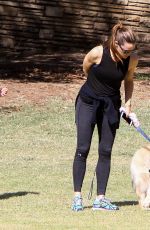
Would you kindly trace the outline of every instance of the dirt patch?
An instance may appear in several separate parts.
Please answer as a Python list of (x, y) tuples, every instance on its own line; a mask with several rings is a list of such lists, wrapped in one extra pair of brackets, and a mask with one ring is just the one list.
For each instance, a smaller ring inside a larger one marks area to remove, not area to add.
[[(4, 85), (8, 87), (8, 96), (0, 98), (0, 108), (7, 111), (11, 108), (11, 112), (13, 110), (18, 111), (23, 104), (43, 105), (52, 97), (60, 97), (64, 100), (74, 100), (76, 96), (78, 91), (85, 80), (82, 69), (82, 64), (85, 53), (82, 52), (78, 53), (68, 53), (58, 53), (36, 54), (18, 54), (10, 53), (1, 55), (0, 62), (0, 87)], [(134, 99), (137, 102), (144, 99), (146, 100), (150, 98), (150, 80), (145, 80), (141, 81), (135, 81)], [(141, 63), (139, 68), (137, 68), (137, 73), (142, 70), (142, 74), (146, 74), (150, 72), (149, 66), (143, 68)]]
[(31, 82), (23, 83), (18, 81), (12, 80), (1, 80), (0, 82), (0, 86), (4, 86), (4, 85), (8, 87), (8, 94), (4, 97), (0, 97), (0, 107), (4, 109), (4, 108), (7, 109), (7, 107), (14, 107), (17, 111), (17, 106), (22, 106), (23, 104), (44, 105), (50, 98), (51, 97), (60, 97), (65, 100), (74, 100), (75, 95), (77, 92), (82, 82), (66, 83), (62, 84), (58, 83), (35, 82), (35, 83)]
[[(80, 77), (78, 76), (73, 75), (71, 83), (66, 83), (32, 82), (21, 82), (18, 80), (0, 80), (0, 86), (7, 86), (9, 91), (8, 92), (7, 96), (3, 97), (0, 98), (0, 106), (1, 110), (9, 111), (9, 109), (12, 111), (17, 111), (25, 104), (40, 105), (38, 106), (43, 105), (52, 97), (60, 97), (64, 100), (74, 101), (72, 100), (74, 100), (76, 96), (78, 91), (85, 80), (84, 79), (80, 79)], [(134, 93), (134, 101), (137, 102), (140, 100), (149, 100), (150, 98), (150, 81), (148, 80), (139, 80), (141, 81), (135, 80)]]

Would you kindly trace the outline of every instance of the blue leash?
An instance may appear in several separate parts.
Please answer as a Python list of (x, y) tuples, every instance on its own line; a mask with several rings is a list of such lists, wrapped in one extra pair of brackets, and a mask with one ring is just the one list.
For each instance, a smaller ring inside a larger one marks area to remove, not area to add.
[(150, 142), (150, 137), (144, 132), (140, 126), (135, 129), (146, 139), (146, 140)]
[[(150, 137), (144, 132), (140, 126), (134, 128), (138, 131), (136, 132), (138, 132), (148, 141), (150, 142)], [(128, 117), (127, 117), (125, 112), (124, 111), (120, 111), (121, 115), (121, 116), (128, 124), (132, 125), (133, 123), (133, 121)]]

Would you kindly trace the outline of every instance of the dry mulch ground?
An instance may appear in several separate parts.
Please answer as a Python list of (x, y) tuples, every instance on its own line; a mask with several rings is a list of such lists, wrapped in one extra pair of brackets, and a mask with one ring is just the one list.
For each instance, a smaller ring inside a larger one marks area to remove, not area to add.
[[(83, 84), (84, 80), (80, 80), (76, 78), (75, 80), (70, 83), (60, 83), (38, 82), (21, 82), (17, 80), (0, 80), (0, 85), (3, 86), (3, 85), (7, 86), (9, 91), (8, 92), (7, 96), (3, 97), (0, 98), (0, 105), (1, 109), (8, 109), (10, 108), (16, 110), (25, 103), (30, 104), (39, 105), (43, 105), (48, 101), (50, 97), (62, 97), (62, 99), (67, 100), (74, 100), (77, 93), (81, 85)], [(146, 99), (150, 99), (150, 81), (148, 80), (136, 80), (134, 86), (135, 84), (134, 91), (134, 98), (137, 102), (140, 100)]]
[[(0, 67), (0, 87), (4, 85), (8, 87), (8, 93), (6, 97), (0, 97), (0, 106), (1, 110), (4, 109), (16, 110), (25, 103), (29, 104), (40, 105), (44, 105), (52, 96), (57, 97), (61, 97), (65, 100), (74, 100), (77, 93), (80, 87), (85, 80), (82, 70), (82, 63), (84, 55), (83, 53), (75, 54), (69, 54), (61, 53), (57, 54), (53, 53), (54, 54), (35, 55), (17, 56), (5, 56), (5, 59), (1, 54)], [(150, 99), (150, 80), (135, 80), (134, 97), (135, 101), (146, 99)], [(148, 73), (150, 70), (149, 66), (148, 68), (144, 68), (144, 73)], [(142, 66), (138, 69), (142, 70)]]

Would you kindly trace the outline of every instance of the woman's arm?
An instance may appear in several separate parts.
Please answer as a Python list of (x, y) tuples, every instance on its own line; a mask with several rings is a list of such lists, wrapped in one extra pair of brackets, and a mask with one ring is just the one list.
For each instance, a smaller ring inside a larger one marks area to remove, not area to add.
[(131, 111), (131, 100), (134, 86), (133, 79), (134, 73), (138, 63), (138, 59), (136, 55), (132, 55), (130, 58), (129, 66), (128, 71), (125, 78), (124, 82), (125, 96), (125, 105), (126, 111), (127, 117)]
[(102, 56), (103, 52), (103, 47), (101, 46), (97, 46), (95, 47), (88, 53), (87, 54), (84, 59), (83, 62), (83, 71), (87, 77), (88, 73), (88, 72), (90, 68), (93, 64), (99, 64), (101, 61)]

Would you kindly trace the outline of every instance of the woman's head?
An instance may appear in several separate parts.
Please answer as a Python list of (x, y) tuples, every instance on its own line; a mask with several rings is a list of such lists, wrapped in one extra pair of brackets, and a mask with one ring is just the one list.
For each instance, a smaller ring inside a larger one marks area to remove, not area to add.
[(112, 29), (112, 33), (108, 42), (108, 44), (112, 52), (114, 57), (115, 57), (116, 61), (121, 61), (123, 57), (124, 58), (127, 58), (135, 48), (136, 40), (135, 34), (134, 33), (131, 28), (127, 27), (122, 25), (122, 23), (117, 23)]

